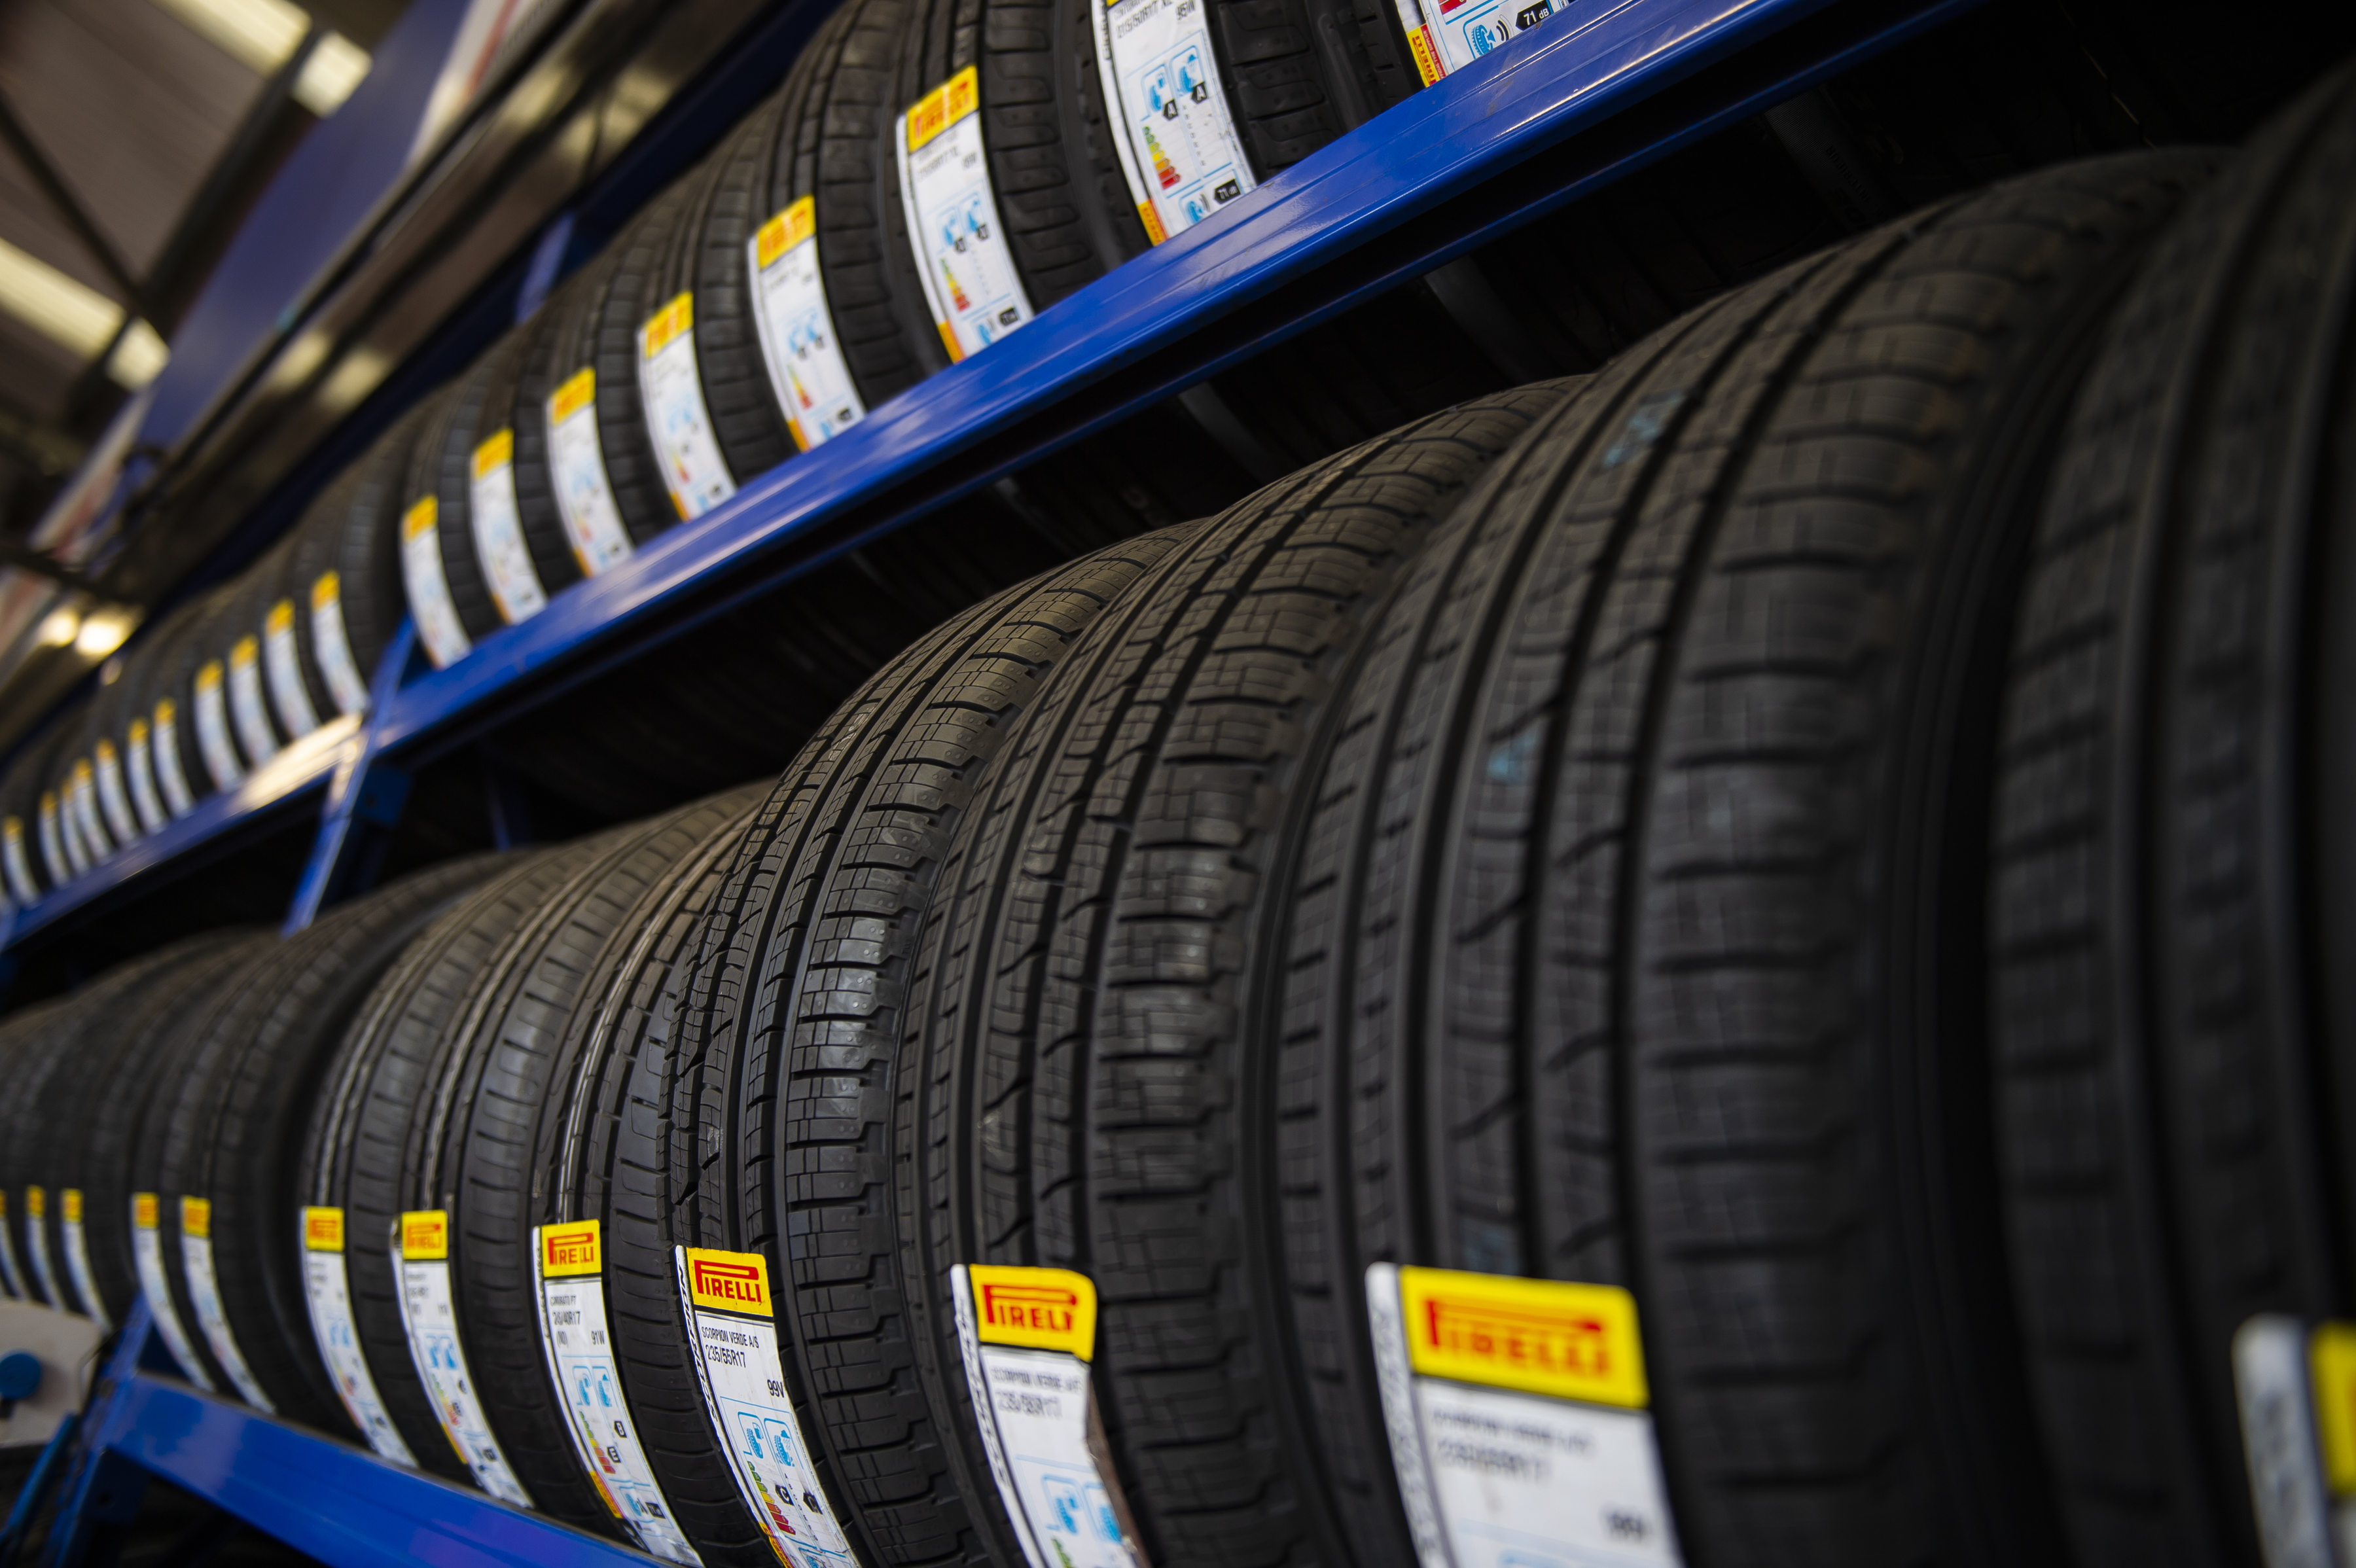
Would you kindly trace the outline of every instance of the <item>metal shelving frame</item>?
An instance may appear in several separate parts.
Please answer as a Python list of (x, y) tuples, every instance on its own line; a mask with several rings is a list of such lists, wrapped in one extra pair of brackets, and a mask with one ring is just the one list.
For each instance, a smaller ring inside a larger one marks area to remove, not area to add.
[[(409, 772), (530, 706), (849, 549), (1569, 201), (1968, 10), (1975, 0), (1583, 0), (1526, 38), (1440, 82), (1270, 180), (1248, 199), (1119, 268), (992, 348), (892, 400), (847, 434), (752, 481), (718, 510), (668, 532), (612, 570), (560, 593), (538, 617), (489, 637), (449, 670), (426, 670), (405, 627), (377, 671), (369, 715), (318, 730), (231, 790), (15, 915), (8, 949), (156, 887), (176, 868), (316, 811), (317, 837), (288, 917), (291, 929), (367, 881), (369, 835), (397, 819)], [(421, 1558), (443, 1563), (599, 1563), (645, 1559), (187, 1388), (160, 1372), (142, 1307), (95, 1394), (53, 1539), (69, 1563), (145, 1473), (160, 1475), (327, 1562), (357, 1565)]]

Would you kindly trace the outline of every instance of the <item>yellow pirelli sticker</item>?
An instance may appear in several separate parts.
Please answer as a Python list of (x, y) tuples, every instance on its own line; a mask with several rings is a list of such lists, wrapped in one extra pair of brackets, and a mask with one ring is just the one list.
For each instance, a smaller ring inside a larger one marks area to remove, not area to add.
[(93, 780), (93, 772), (91, 763), (86, 759), (77, 759), (71, 769), (71, 776), (77, 788), (86, 788), (91, 786)]
[(129, 740), (134, 747), (146, 743), (150, 732), (147, 721), (143, 717), (134, 717), (130, 721), (127, 730)]
[(169, 697), (158, 701), (155, 711), (157, 725), (172, 725), (176, 723), (177, 712), (176, 703)]
[(38, 1220), (46, 1217), (46, 1191), (41, 1186), (28, 1186), (26, 1190), (26, 1209), (28, 1219)]
[(94, 750), (99, 765), (102, 768), (117, 766), (117, 753), (110, 741), (102, 738), (96, 745)]
[(691, 293), (683, 291), (672, 298), (646, 321), (642, 328), (643, 357), (652, 359), (669, 344), (691, 329), (693, 323), (693, 305)]
[(1093, 1283), (1084, 1274), (1061, 1269), (968, 1264), (967, 1276), (974, 1299), (977, 1337), (982, 1342), (1066, 1352), (1084, 1361), (1091, 1359), (1098, 1310)]
[(240, 639), (232, 647), (230, 657), (230, 667), (234, 669), (254, 664), (258, 657), (258, 639), (250, 634)]
[(978, 68), (970, 65), (922, 97), (907, 113), (907, 148), (912, 154), (978, 109)]
[(7, 1208), (5, 1188), (0, 1188), (0, 1219), (5, 1219)]
[(306, 1251), (328, 1253), (342, 1253), (345, 1249), (345, 1219), (343, 1209), (336, 1207), (306, 1206), (304, 1210), (304, 1243)]
[(404, 513), (402, 524), (402, 536), (405, 541), (414, 539), (435, 528), (438, 515), (437, 497), (428, 495), (415, 501)]
[(805, 195), (764, 223), (756, 235), (756, 263), (759, 268), (765, 270), (787, 252), (814, 234), (814, 198)]
[(2318, 1433), (2327, 1484), (2334, 1496), (2356, 1495), (2356, 1324), (2329, 1321), (2314, 1329), (2309, 1340), (2309, 1357)]
[(83, 1222), (83, 1195), (80, 1190), (69, 1188), (60, 1193), (62, 1218), (65, 1223), (78, 1225)]
[(333, 569), (321, 575), (314, 583), (310, 595), (310, 605), (315, 613), (327, 610), (338, 605), (340, 589), (339, 574)]
[(514, 435), (512, 428), (503, 428), (477, 446), (473, 453), (472, 463), (473, 476), (477, 478), (485, 478), (500, 467), (509, 466), (513, 459)]
[(696, 1307), (764, 1316), (774, 1316), (765, 1258), (761, 1254), (696, 1249), (685, 1249), (691, 1298)]
[(288, 635), (293, 629), (294, 622), (294, 606), (290, 598), (279, 600), (272, 608), (265, 619), (265, 634), (273, 638)]
[(181, 1230), (186, 1236), (200, 1239), (209, 1239), (210, 1204), (209, 1199), (184, 1196), (179, 1200)]
[(1445, 74), (1439, 62), (1438, 53), (1428, 27), (1419, 27), (1409, 31), (1407, 36), (1422, 83), (1427, 87), (1435, 83)]
[(595, 1275), (602, 1270), (601, 1228), (598, 1220), (590, 1220), (541, 1228), (541, 1272), (545, 1278)]
[(152, 1192), (140, 1192), (133, 1196), (133, 1219), (135, 1230), (155, 1230), (158, 1226), (160, 1207), (157, 1195)]
[(21, 818), (10, 815), (0, 825), (0, 835), (10, 844), (22, 844), (24, 831)]
[(593, 404), (595, 394), (595, 380), (594, 367), (584, 367), (562, 382), (549, 400), (549, 419), (552, 424), (559, 424)]
[(401, 1252), (404, 1261), (443, 1261), (448, 1258), (448, 1230), (446, 1210), (404, 1211), (399, 1217)]
[(1643, 1410), (1649, 1404), (1633, 1296), (1620, 1287), (1524, 1279), (1416, 1267), (1398, 1269), (1410, 1364), (1419, 1374), (1593, 1403)]

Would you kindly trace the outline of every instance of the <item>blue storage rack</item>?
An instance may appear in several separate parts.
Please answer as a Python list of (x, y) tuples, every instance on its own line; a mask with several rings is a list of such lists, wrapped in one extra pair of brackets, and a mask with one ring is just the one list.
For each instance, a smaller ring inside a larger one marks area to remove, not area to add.
[[(624, 563), (557, 596), (539, 617), (493, 634), (451, 669), (425, 671), (405, 627), (378, 670), (369, 714), (316, 731), (230, 790), (15, 915), (8, 945), (135, 891), (164, 869), (303, 811), (317, 811), (319, 830), (288, 921), (298, 929), (348, 886), (366, 829), (397, 816), (408, 770), (516, 712), (710, 616), (1363, 301), (1970, 8), (1965, 0), (1589, 0), (1273, 177), (1250, 198), (1094, 283), (998, 345), (898, 396), (845, 435), (749, 483), (722, 508), (663, 534)], [(188, 1388), (168, 1377), (143, 1305), (120, 1339), (75, 1442), (51, 1560), (75, 1562), (97, 1521), (119, 1517), (148, 1473), (161, 1476), (329, 1563), (605, 1563), (648, 1559)]]

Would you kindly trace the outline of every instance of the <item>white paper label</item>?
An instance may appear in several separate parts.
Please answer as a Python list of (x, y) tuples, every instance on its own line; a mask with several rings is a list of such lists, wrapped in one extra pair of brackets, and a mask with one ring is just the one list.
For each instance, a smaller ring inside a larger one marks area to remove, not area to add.
[(1256, 188), (1235, 128), (1205, 25), (1204, 0), (1117, 0), (1111, 5), (1092, 4), (1100, 72), (1108, 99), (1121, 106), (1126, 140), (1119, 145), (1125, 173), (1149, 237), (1157, 242), (1189, 227)]
[(470, 467), (470, 524), (477, 556), (492, 597), (505, 622), (513, 625), (536, 614), (547, 605), (547, 596), (536, 574), (522, 531), (513, 477), (513, 431), (503, 428), (475, 449)]
[(1554, 9), (1550, 0), (1430, 0), (1419, 5), (1418, 0), (1398, 0), (1398, 9), (1426, 85), (1499, 48), (1545, 19)]
[(404, 515), (401, 528), (401, 549), (404, 586), (420, 637), (436, 668), (445, 668), (463, 658), (472, 648), (450, 596), (443, 566), (437, 522), (439, 502), (431, 495), (415, 501)]
[(692, 329), (692, 295), (682, 292), (640, 327), (639, 385), (649, 436), (674, 506), (682, 521), (697, 517), (733, 496), (736, 488), (712, 431), (701, 388)]
[(72, 826), (77, 833), (88, 865), (94, 865), (112, 853), (114, 846), (101, 822), (93, 771), (90, 764), (83, 760), (75, 765), (70, 799)]
[(414, 1469), (415, 1460), (384, 1407), (357, 1337), (345, 1265), (343, 1214), (338, 1208), (305, 1208), (302, 1220), (305, 1296), (316, 1342), (349, 1418), (379, 1456)]
[[(1620, 1314), (1554, 1309), (1548, 1292), (1606, 1297), (1607, 1289), (1427, 1270), (1410, 1271), (1421, 1294), (1411, 1310), (1405, 1298), (1401, 1269), (1379, 1262), (1368, 1268), (1366, 1285), (1378, 1386), (1401, 1496), (1424, 1568), (1518, 1568), (1536, 1563), (1575, 1568), (1672, 1568), (1680, 1563), (1651, 1417), (1644, 1408), (1569, 1399), (1536, 1390), (1548, 1386), (1619, 1386), (1643, 1398), (1632, 1303)], [(1493, 1373), (1530, 1388), (1465, 1380)], [(1410, 1343), (1409, 1321), (1434, 1343)], [(1629, 1303), (1625, 1292), (1608, 1292), (1612, 1303)], [(1433, 1375), (1433, 1364), (1464, 1375)]]
[(125, 844), (139, 836), (140, 828), (133, 813), (118, 752), (109, 741), (100, 740), (95, 749), (97, 797), (106, 824), (117, 844)]
[(0, 824), (0, 874), (4, 874), (12, 896), (19, 905), (29, 905), (39, 898), (39, 887), (34, 877), (26, 848), (22, 819), (11, 816)]
[(192, 1229), (189, 1220), (191, 1200), (183, 1197), (181, 1240), (184, 1273), (198, 1324), (215, 1359), (245, 1402), (268, 1413), (275, 1411), (241, 1356), (220, 1302), (208, 1222), (203, 1234)]
[[(1094, 1287), (1082, 1276), (1058, 1270), (954, 1266), (951, 1271), (952, 1295), (962, 1360), (975, 1415), (997, 1486), (1032, 1568), (1143, 1568), (1143, 1554), (1123, 1530), (1116, 1485), (1098, 1451), (1089, 1365), (1074, 1348), (1094, 1344)], [(981, 1338), (983, 1311), (991, 1314), (994, 1337), (1007, 1319), (1044, 1320), (1055, 1326), (1024, 1337), (1046, 1343), (1008, 1344)]]
[(113, 1326), (95, 1283), (89, 1254), (82, 1208), (82, 1193), (70, 1188), (62, 1194), (61, 1229), (70, 1276), (83, 1312), (104, 1330), (111, 1331)]
[(755, 282), (753, 301), (759, 337), (774, 392), (798, 448), (806, 451), (859, 423), (865, 412), (836, 337), (823, 284), (815, 230), (814, 198), (803, 197), (766, 221), (746, 243)]
[(134, 1261), (142, 1290), (158, 1328), (174, 1358), (190, 1381), (210, 1392), (216, 1390), (177, 1312), (166, 1273), (158, 1227), (155, 1194), (138, 1194), (131, 1201)]
[[(764, 1261), (759, 1255), (674, 1248), (678, 1282), (704, 1402), (745, 1505), (781, 1560), (796, 1568), (822, 1568), (856, 1562), (823, 1494), (784, 1380)], [(724, 1310), (714, 1303), (736, 1304), (738, 1310)]]
[(198, 748), (217, 789), (230, 789), (241, 781), (244, 772), (230, 736), (221, 664), (218, 661), (209, 661), (198, 671), (194, 685), (195, 719)]
[(132, 798), (142, 829), (149, 833), (157, 831), (169, 821), (169, 814), (157, 789), (149, 724), (144, 716), (132, 719), (128, 730), (128, 776)]
[(606, 478), (594, 412), (594, 373), (585, 367), (571, 377), (550, 397), (547, 415), (549, 460), (558, 506), (564, 521), (568, 542), (584, 575), (593, 577), (632, 553), (632, 546)]
[(63, 846), (64, 836), (59, 807), (54, 791), (45, 791), (40, 800), (37, 815), (40, 845), (52, 886), (62, 884), (73, 875), (73, 865)]
[[(446, 1436), (482, 1491), (524, 1509), (534, 1507), (530, 1497), (506, 1464), (472, 1383), (459, 1334), (446, 1255), (425, 1259), (403, 1256), (402, 1231), (413, 1231), (420, 1214), (404, 1215), (393, 1240), (392, 1257), (402, 1283), (402, 1313), (412, 1357)], [(441, 1233), (446, 1238), (446, 1217)]]
[(156, 704), (154, 737), (156, 777), (167, 807), (175, 817), (185, 815), (194, 809), (195, 796), (186, 776), (180, 740), (177, 729), (177, 703), (166, 698)]
[(969, 67), (928, 93), (895, 122), (895, 139), (902, 169), (902, 198), (915, 259), (939, 331), (953, 360), (970, 356), (1029, 321), (1033, 314), (1005, 238), (989, 172), (978, 98), (978, 69)]
[(532, 1240), (541, 1340), (552, 1380), (567, 1409), (576, 1455), (607, 1506), (648, 1553), (687, 1568), (701, 1568), (701, 1559), (680, 1531), (636, 1434), (612, 1348), (600, 1274), (578, 1271), (600, 1267), (600, 1227), (596, 1220), (534, 1229)]
[(321, 722), (313, 704), (301, 669), (294, 606), (291, 600), (280, 600), (266, 617), (263, 644), (263, 661), (272, 700), (282, 725), (290, 739), (299, 739), (319, 727)]
[(267, 712), (262, 684), (258, 639), (251, 635), (239, 639), (231, 650), (229, 667), (229, 698), (235, 731), (251, 764), (257, 768), (274, 756), (280, 745)]
[(339, 574), (332, 571), (321, 575), (312, 586), (310, 603), (315, 656), (340, 714), (348, 715), (364, 713), (369, 703), (368, 682), (358, 668), (341, 611)]
[(11, 1296), (20, 1300), (30, 1300), (27, 1280), (20, 1269), (15, 1247), (12, 1229), (8, 1222), (5, 1190), (0, 1192), (0, 1283)]

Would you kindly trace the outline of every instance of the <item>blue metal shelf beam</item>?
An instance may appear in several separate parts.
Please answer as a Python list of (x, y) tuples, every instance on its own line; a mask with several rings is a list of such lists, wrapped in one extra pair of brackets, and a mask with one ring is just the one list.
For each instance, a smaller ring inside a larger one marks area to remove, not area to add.
[[(1609, 0), (1571, 11), (1346, 135), (1238, 203), (1097, 281), (1001, 343), (896, 397), (848, 433), (751, 481), (722, 508), (662, 535), (624, 563), (557, 596), (540, 616), (487, 638), (457, 665), (401, 683), (381, 674), (367, 732), (306, 741), (297, 756), (18, 915), (10, 943), (109, 895), (170, 858), (336, 779), (334, 799), (294, 916), (301, 925), (334, 888), (371, 770), (433, 754), (652, 637), (816, 565), (856, 542), (1023, 464), (1560, 203), (1969, 7), (1967, 0)], [(1506, 176), (1566, 140), (1612, 124), (1671, 89), (1794, 27), (1815, 28), (1797, 55), (1728, 82), (1721, 92), (1606, 151), (1590, 174), (1525, 193)]]

